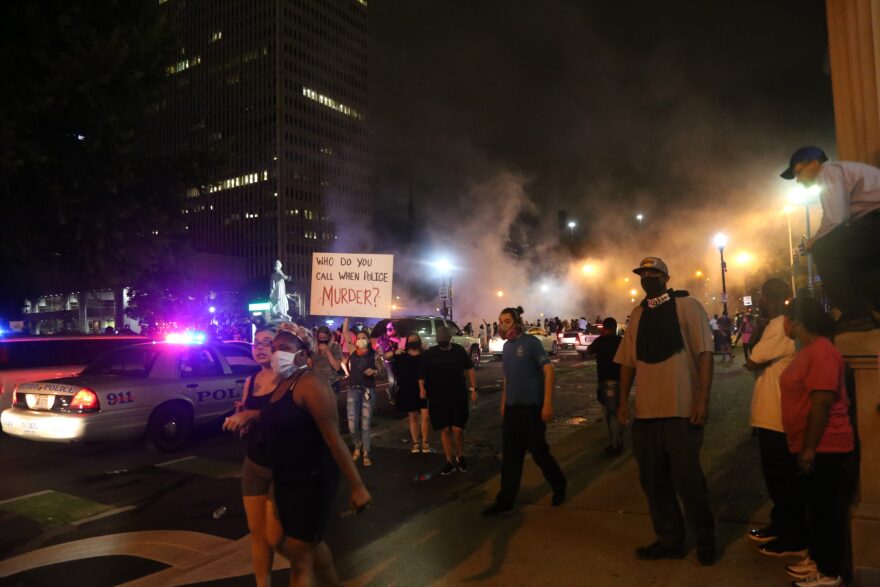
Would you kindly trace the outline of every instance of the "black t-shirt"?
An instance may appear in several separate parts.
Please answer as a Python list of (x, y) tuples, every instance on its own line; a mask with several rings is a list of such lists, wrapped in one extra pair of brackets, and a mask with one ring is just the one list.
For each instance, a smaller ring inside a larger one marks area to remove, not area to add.
[(467, 385), (465, 379), (465, 372), (473, 368), (473, 364), (467, 351), (460, 345), (452, 343), (450, 348), (445, 350), (438, 346), (431, 347), (424, 354), (421, 378), (425, 380), (425, 385), (429, 401), (450, 402), (467, 398)]
[(596, 355), (598, 381), (615, 380), (620, 380), (620, 365), (614, 362), (614, 358), (621, 343), (622, 337), (618, 335), (602, 335), (593, 342), (588, 348), (588, 353)]
[(418, 381), (422, 371), (422, 365), (425, 354), (424, 352), (414, 356), (406, 352), (399, 354), (395, 354), (391, 360), (399, 388), (406, 391), (414, 391), (417, 397), (420, 390), (419, 389)]

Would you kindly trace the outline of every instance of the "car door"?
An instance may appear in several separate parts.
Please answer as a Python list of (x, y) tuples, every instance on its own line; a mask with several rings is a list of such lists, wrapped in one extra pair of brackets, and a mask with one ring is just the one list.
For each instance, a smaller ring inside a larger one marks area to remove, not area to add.
[(243, 376), (234, 374), (222, 364), (215, 349), (202, 345), (194, 345), (180, 350), (178, 365), (178, 379), (181, 392), (193, 401), (195, 422), (202, 422), (220, 416), (233, 410), (236, 401), (241, 398), (241, 383), (237, 384), (236, 379), (244, 380)]

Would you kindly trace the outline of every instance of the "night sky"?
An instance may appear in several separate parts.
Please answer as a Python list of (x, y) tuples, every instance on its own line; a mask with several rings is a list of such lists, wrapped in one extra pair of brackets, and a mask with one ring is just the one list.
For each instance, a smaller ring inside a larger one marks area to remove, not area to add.
[(797, 146), (814, 143), (833, 153), (833, 117), (823, 1), (724, 2), (586, 2), (551, 0), (546, 2), (378, 1), (370, 3), (371, 140), (378, 209), (383, 217), (399, 219), (411, 184), (420, 214), (440, 206), (467, 214), (466, 187), (500, 172), (511, 172), (524, 177), (526, 193), (549, 218), (561, 207), (584, 219), (609, 205), (644, 210), (653, 218), (679, 206), (732, 206), (727, 188), (778, 175)]

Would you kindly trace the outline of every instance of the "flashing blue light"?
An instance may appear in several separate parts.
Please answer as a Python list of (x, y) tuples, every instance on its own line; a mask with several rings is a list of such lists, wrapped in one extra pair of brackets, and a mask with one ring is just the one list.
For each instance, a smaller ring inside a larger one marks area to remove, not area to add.
[(205, 342), (207, 338), (205, 334), (206, 333), (190, 331), (186, 331), (181, 333), (170, 333), (166, 335), (165, 340), (166, 342), (178, 344), (200, 344)]

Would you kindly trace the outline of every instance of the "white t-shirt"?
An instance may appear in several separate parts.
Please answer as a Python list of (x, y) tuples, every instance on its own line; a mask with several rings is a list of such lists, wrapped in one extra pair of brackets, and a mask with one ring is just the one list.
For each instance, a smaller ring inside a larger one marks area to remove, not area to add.
[(780, 376), (794, 358), (796, 353), (794, 341), (785, 335), (783, 326), (784, 316), (778, 316), (768, 323), (758, 343), (751, 348), (750, 359), (759, 364), (770, 363), (767, 367), (758, 372), (751, 405), (751, 426), (780, 432), (784, 432), (782, 423), (781, 404)]

